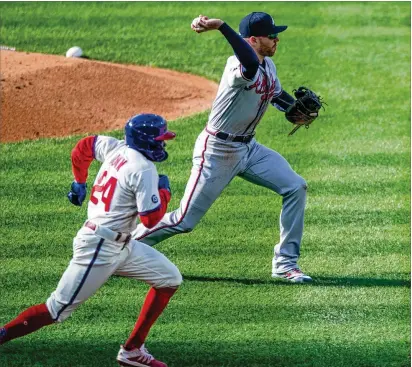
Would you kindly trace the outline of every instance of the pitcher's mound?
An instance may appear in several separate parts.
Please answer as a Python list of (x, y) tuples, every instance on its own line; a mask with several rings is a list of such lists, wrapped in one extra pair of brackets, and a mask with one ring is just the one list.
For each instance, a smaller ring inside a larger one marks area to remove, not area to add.
[(108, 130), (123, 128), (127, 119), (135, 114), (142, 113), (153, 113), (161, 115), (169, 120), (203, 111), (210, 108), (217, 90), (217, 84), (200, 77), (163, 69), (99, 62), (91, 60), (33, 53), (25, 53), (2, 50), (0, 54), (1, 88), (1, 109), (0, 142), (8, 142), (45, 137), (60, 137), (73, 134), (96, 133)]

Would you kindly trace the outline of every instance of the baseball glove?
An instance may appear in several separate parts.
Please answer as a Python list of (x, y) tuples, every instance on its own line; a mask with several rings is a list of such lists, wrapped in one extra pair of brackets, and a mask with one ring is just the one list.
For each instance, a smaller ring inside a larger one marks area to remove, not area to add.
[(289, 136), (296, 132), (302, 125), (308, 128), (311, 123), (318, 117), (318, 113), (321, 108), (324, 108), (323, 104), (327, 104), (321, 100), (321, 97), (316, 95), (313, 91), (303, 86), (302, 86), (297, 89), (293, 90), (296, 100), (292, 105), (288, 107), (285, 114), (286, 119), (296, 125), (292, 131), (288, 134)]

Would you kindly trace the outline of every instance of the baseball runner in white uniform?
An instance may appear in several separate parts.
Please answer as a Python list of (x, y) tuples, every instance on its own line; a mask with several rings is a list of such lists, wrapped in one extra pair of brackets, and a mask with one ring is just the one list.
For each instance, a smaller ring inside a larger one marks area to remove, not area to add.
[(294, 98), (281, 88), (275, 65), (270, 57), (274, 55), (279, 41), (278, 34), (285, 30), (288, 26), (276, 26), (271, 16), (265, 13), (251, 13), (242, 20), (239, 27), (240, 36), (221, 20), (200, 16), (193, 21), (192, 29), (199, 33), (217, 29), (223, 34), (234, 50), (235, 55), (228, 58), (206, 128), (200, 134), (196, 142), (193, 155), (193, 167), (185, 192), (178, 209), (165, 215), (161, 221), (153, 228), (147, 228), (140, 224), (131, 235), (138, 240), (150, 245), (154, 245), (178, 233), (190, 232), (194, 228), (223, 190), (235, 176), (272, 190), (283, 197), (283, 205), (280, 217), (280, 239), (274, 248), (274, 255), (272, 263), (272, 276), (296, 283), (310, 282), (312, 279), (301, 271), (297, 263), (300, 253), (300, 248), (303, 230), (307, 186), (305, 180), (294, 171), (286, 160), (278, 153), (258, 143), (254, 137), (256, 129), (270, 103), (283, 112), (295, 102)]
[(164, 215), (171, 196), (167, 176), (159, 176), (153, 161), (160, 162), (167, 158), (164, 140), (174, 139), (175, 134), (167, 130), (166, 122), (161, 116), (150, 114), (142, 114), (132, 117), (125, 125), (125, 141), (105, 136), (91, 136), (80, 140), (72, 152), (72, 167), (75, 180), (72, 184), (68, 197), (73, 204), (80, 206), (85, 198), (88, 169), (93, 159), (99, 160), (102, 164), (92, 188), (88, 205), (88, 219), (78, 232), (73, 242), (73, 256), (56, 289), (45, 303), (31, 307), (23, 312), (0, 330), (0, 344), (32, 332), (52, 323), (65, 321), (76, 308), (90, 297), (114, 274), (146, 282), (151, 286), (134, 329), (125, 344), (121, 347), (117, 357), (118, 363), (123, 366), (156, 367), (166, 367), (166, 364), (155, 359), (144, 346), (145, 339), (151, 327), (162, 312), (182, 281), (182, 277), (177, 267), (158, 251), (131, 238), (130, 232), (135, 229), (137, 216), (149, 228), (154, 226)]

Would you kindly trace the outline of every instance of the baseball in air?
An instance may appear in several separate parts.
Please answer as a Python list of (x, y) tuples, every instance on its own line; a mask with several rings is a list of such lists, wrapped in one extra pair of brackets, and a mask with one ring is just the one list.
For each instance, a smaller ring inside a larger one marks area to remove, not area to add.
[(81, 57), (83, 54), (83, 52), (81, 48), (77, 46), (73, 46), (75, 47), (71, 47), (66, 53), (66, 57)]

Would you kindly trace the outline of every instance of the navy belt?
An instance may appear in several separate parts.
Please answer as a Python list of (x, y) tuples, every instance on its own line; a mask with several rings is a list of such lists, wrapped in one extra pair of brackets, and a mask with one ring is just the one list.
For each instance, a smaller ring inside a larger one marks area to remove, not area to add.
[(237, 142), (248, 143), (253, 139), (254, 135), (242, 135), (234, 136), (227, 133), (222, 132), (218, 132), (214, 134), (214, 135), (220, 139), (227, 141), (226, 140)]

